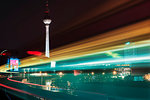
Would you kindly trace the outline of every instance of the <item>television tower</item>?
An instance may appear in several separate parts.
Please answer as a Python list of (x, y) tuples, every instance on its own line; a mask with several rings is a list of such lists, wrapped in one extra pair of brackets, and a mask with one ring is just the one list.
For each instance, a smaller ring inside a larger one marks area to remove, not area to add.
[(45, 25), (46, 29), (46, 39), (45, 52), (45, 56), (49, 58), (50, 57), (49, 44), (49, 26), (51, 22), (51, 20), (49, 14), (48, 1), (49, 0), (46, 0), (45, 8), (46, 7), (44, 14), (45, 12), (44, 20), (43, 21)]

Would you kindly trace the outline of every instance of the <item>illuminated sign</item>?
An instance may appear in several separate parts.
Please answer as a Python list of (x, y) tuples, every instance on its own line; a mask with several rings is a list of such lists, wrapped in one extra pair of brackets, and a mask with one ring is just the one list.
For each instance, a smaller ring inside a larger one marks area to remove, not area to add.
[(19, 59), (15, 58), (10, 58), (10, 62), (9, 60), (10, 66), (10, 67), (11, 72), (14, 68), (14, 71), (18, 71), (19, 70), (19, 66), (20, 62), (19, 64)]
[(56, 67), (56, 62), (55, 61), (51, 61), (51, 66), (52, 68)]

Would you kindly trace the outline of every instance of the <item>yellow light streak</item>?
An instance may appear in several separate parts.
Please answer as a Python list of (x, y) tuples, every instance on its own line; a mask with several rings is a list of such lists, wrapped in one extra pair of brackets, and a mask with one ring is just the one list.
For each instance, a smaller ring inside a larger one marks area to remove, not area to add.
[[(136, 47), (144, 45), (149, 45), (150, 43), (150, 19), (144, 21), (124, 27), (111, 31), (98, 35), (94, 37), (89, 38), (85, 40), (84, 40), (71, 44), (55, 49), (51, 51), (51, 56), (50, 58), (46, 58), (45, 55), (38, 56), (32, 56), (22, 59), (21, 58), (21, 63), (20, 67), (29, 67), (35, 65), (49, 63), (52, 61), (56, 61), (68, 59), (85, 56), (93, 54), (99, 53), (113, 52), (114, 50), (118, 50), (124, 48), (127, 41), (131, 41), (134, 42), (134, 47)], [(6, 68), (5, 65), (1, 65), (3, 66), (0, 66), (0, 72), (5, 72), (10, 69), (8, 68)]]

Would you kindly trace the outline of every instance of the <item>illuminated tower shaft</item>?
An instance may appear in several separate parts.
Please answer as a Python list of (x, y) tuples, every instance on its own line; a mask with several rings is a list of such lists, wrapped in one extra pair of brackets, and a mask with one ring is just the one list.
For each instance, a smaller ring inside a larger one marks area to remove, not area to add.
[(43, 21), (45, 25), (46, 29), (46, 39), (45, 52), (45, 56), (49, 58), (50, 56), (49, 42), (49, 25), (51, 22), (49, 15), (48, 1), (49, 0), (46, 0), (46, 6), (45, 17)]
[(45, 52), (45, 56), (49, 58), (50, 57), (49, 50), (49, 25), (45, 25), (46, 29), (46, 39)]
[(45, 56), (49, 58), (50, 57), (50, 53), (49, 50), (50, 52), (49, 47), (49, 25), (51, 22), (51, 20), (49, 19), (44, 19), (43, 22), (45, 23), (46, 31), (46, 43), (45, 47), (46, 45), (45, 50)]

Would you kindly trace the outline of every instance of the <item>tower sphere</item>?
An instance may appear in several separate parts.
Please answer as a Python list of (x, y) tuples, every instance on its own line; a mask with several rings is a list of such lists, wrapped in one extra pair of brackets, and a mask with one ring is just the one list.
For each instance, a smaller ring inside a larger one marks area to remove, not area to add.
[(43, 21), (45, 25), (46, 23), (46, 25), (51, 23), (51, 20), (49, 19), (44, 19)]

